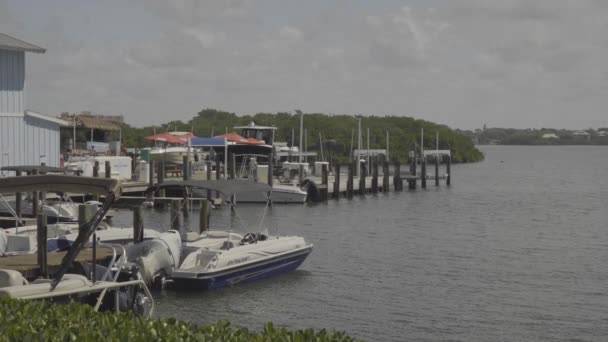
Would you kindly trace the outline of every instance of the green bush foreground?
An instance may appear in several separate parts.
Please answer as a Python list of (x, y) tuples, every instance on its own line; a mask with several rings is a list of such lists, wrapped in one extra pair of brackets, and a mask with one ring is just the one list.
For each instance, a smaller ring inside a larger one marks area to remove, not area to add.
[(354, 339), (341, 332), (323, 330), (315, 331), (313, 329), (291, 330), (273, 327), (272, 323), (267, 323), (261, 332), (252, 332), (245, 328), (232, 327), (229, 322), (219, 321), (214, 324), (199, 325), (173, 319), (148, 320), (136, 317), (129, 313), (112, 314), (94, 312), (90, 306), (74, 303), (62, 305), (43, 302), (23, 301), (0, 296), (0, 341), (170, 341), (354, 341)]

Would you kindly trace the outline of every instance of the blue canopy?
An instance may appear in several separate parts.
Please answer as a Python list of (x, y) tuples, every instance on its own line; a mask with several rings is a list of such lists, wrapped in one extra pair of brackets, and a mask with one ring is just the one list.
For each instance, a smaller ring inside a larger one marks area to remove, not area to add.
[(207, 138), (193, 137), (191, 138), (190, 139), (190, 146), (225, 146), (227, 141), (223, 138)]

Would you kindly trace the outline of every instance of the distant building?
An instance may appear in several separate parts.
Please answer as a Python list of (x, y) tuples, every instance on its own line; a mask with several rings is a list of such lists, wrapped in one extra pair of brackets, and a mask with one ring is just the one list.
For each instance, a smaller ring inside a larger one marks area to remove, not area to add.
[(547, 133), (542, 135), (542, 139), (557, 139), (560, 137), (558, 136), (554, 133)]
[(597, 134), (599, 137), (608, 137), (608, 131), (605, 131), (601, 130), (603, 131), (598, 131)]
[(1, 33), (0, 35), (0, 167), (9, 166), (38, 165), (42, 162), (49, 166), (60, 166), (60, 127), (67, 125), (65, 121), (45, 115), (26, 110), (25, 95), (25, 52), (44, 53), (45, 49)]
[(581, 136), (586, 137), (590, 136), (590, 133), (585, 131), (575, 131), (574, 133), (573, 131), (573, 136)]

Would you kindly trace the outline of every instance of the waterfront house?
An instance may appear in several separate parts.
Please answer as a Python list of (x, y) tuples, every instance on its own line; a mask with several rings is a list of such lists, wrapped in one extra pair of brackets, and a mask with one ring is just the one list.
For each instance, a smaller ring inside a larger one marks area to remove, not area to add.
[(0, 159), (0, 166), (38, 165), (43, 162), (50, 166), (60, 166), (61, 161), (60, 148), (60, 127), (69, 124), (63, 120), (26, 110), (26, 92), (25, 53), (44, 53), (45, 49), (10, 36), (0, 33)]

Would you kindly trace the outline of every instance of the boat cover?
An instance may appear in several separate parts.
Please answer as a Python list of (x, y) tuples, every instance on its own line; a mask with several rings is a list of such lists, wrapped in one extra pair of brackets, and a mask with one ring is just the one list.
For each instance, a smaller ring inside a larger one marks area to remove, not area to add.
[(0, 193), (30, 192), (34, 191), (57, 192), (86, 193), (100, 195), (108, 195), (112, 192), (117, 198), (120, 194), (121, 190), (120, 182), (117, 179), (61, 175), (53, 174), (48, 174), (44, 175), (22, 176), (0, 178)]

